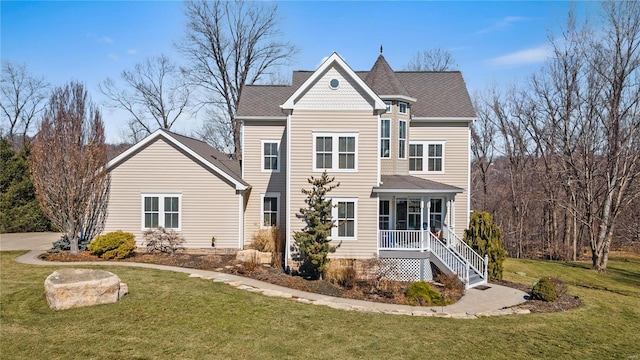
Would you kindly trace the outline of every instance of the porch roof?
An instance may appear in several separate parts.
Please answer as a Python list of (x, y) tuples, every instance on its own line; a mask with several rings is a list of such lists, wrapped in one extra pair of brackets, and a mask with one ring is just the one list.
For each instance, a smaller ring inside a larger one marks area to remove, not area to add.
[(462, 193), (464, 189), (430, 180), (425, 179), (410, 175), (382, 175), (381, 178), (382, 182), (381, 186), (372, 188), (373, 193), (421, 193), (425, 194), (434, 193)]

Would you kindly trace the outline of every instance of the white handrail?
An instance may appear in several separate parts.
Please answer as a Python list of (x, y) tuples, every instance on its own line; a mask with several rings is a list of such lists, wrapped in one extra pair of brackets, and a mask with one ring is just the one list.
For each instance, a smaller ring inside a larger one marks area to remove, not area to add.
[(437, 238), (429, 232), (425, 231), (429, 240), (431, 252), (435, 256), (464, 282), (467, 288), (469, 285), (469, 272), (468, 263), (459, 258), (456, 254)]
[(485, 259), (481, 256), (467, 244), (456, 235), (450, 228), (445, 226), (444, 229), (445, 233), (444, 235), (450, 248), (469, 262), (471, 268), (473, 268), (475, 272), (487, 279), (485, 270), (486, 266)]

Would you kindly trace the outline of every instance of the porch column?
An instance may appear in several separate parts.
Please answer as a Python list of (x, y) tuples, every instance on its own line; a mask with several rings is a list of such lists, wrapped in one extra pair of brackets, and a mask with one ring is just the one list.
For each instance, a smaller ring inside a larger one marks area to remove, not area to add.
[(451, 230), (455, 232), (455, 194), (454, 196), (450, 202), (451, 206), (450, 221), (450, 226)]

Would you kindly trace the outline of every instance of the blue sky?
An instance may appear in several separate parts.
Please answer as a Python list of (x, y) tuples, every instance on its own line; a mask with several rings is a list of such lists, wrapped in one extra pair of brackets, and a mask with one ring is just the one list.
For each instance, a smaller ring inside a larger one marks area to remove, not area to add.
[[(403, 2), (324, 1), (320, 2), (287, 1), (278, 3), (283, 37), (302, 49), (291, 67), (282, 71), (289, 74), (291, 70), (314, 70), (323, 58), (337, 51), (354, 70), (367, 70), (371, 68), (383, 44), (385, 57), (394, 70), (401, 70), (417, 51), (438, 47), (451, 51), (458, 63), (471, 93), (482, 90), (495, 83), (501, 86), (522, 80), (541, 67), (548, 54), (548, 34), (559, 35), (570, 6), (570, 2), (425, 2), (421, 1)], [(173, 45), (183, 34), (184, 20), (181, 1), (86, 1), (62, 2), (1, 1), (0, 5), (1, 19), (1, 59), (26, 64), (31, 73), (43, 76), (54, 85), (62, 85), (69, 80), (79, 80), (87, 84), (92, 99), (101, 106), (104, 99), (96, 87), (106, 77), (117, 78), (122, 70), (131, 68), (146, 57), (163, 53), (180, 62), (180, 57)], [(118, 142), (120, 129), (126, 121), (125, 114), (104, 109), (103, 116), (106, 125), (108, 141)], [(177, 127), (179, 131), (188, 132), (198, 124), (195, 120)], [(578, 3), (579, 14), (590, 4)]]

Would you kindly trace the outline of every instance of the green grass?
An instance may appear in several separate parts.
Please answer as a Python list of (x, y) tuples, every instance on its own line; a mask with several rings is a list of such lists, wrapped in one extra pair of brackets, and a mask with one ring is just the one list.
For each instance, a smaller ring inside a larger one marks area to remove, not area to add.
[[(1, 252), (0, 257), (0, 359), (144, 359), (167, 358), (183, 359), (222, 358), (307, 358), (314, 359), (349, 358), (454, 359), (465, 358), (510, 359), (525, 358), (636, 359), (640, 357), (640, 259), (612, 259), (608, 274), (596, 274), (587, 269), (589, 265), (508, 259), (505, 263), (505, 279), (528, 283), (542, 276), (559, 277), (571, 283), (569, 292), (580, 296), (585, 305), (578, 309), (561, 313), (520, 315), (464, 320), (428, 318), (348, 312), (250, 293), (222, 284), (191, 278), (184, 274), (138, 268), (98, 267), (114, 272), (129, 285), (130, 294), (115, 304), (58, 311), (49, 310), (44, 294), (43, 281), (57, 267), (31, 266), (15, 263), (16, 252)], [(515, 275), (515, 271), (524, 272), (526, 276)]]

